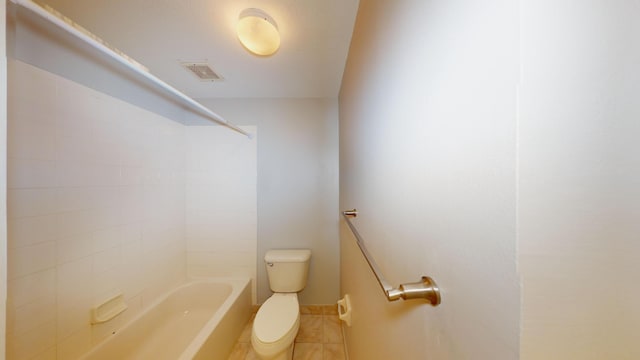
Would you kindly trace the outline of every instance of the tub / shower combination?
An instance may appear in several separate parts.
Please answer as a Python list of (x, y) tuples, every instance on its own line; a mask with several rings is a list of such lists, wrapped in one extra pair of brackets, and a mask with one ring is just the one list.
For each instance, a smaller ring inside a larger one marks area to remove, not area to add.
[(195, 359), (222, 360), (227, 358), (243, 328), (251, 314), (251, 294), (250, 279), (201, 279), (192, 281), (173, 290), (157, 301), (120, 330), (83, 356), (82, 360), (144, 359), (165, 360), (186, 360)]

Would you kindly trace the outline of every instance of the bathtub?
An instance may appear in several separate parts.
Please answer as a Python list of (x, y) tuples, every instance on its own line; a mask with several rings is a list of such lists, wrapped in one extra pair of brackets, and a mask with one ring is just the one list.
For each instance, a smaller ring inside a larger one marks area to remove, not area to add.
[(223, 360), (227, 358), (251, 313), (251, 300), (250, 279), (204, 279), (192, 281), (173, 290), (161, 298), (113, 335), (95, 347), (80, 359), (86, 360), (140, 359), (169, 360), (205, 359), (212, 360)]

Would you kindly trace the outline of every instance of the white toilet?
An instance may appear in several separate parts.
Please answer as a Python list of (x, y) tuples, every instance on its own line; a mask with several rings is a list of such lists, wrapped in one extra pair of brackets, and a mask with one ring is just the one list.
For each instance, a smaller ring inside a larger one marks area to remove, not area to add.
[(251, 341), (254, 351), (261, 360), (288, 360), (292, 359), (294, 343), (300, 324), (300, 317), (297, 293), (305, 287), (308, 273), (311, 251), (307, 249), (300, 250), (269, 250), (265, 255), (265, 260), (270, 288), (274, 293), (260, 308), (256, 315), (252, 330)]

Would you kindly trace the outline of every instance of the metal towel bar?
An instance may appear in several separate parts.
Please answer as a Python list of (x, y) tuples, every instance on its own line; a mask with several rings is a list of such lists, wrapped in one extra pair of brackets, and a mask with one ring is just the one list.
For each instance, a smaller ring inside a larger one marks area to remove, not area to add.
[(342, 212), (347, 224), (356, 238), (359, 247), (375, 276), (385, 295), (389, 301), (395, 301), (401, 298), (405, 300), (416, 299), (425, 299), (433, 306), (438, 306), (441, 302), (440, 291), (434, 280), (427, 276), (422, 276), (420, 281), (412, 283), (408, 283), (402, 284), (395, 288), (389, 284), (381, 274), (381, 272), (373, 258), (364, 245), (364, 241), (351, 221), (351, 217), (356, 217), (358, 213), (356, 209), (348, 210)]

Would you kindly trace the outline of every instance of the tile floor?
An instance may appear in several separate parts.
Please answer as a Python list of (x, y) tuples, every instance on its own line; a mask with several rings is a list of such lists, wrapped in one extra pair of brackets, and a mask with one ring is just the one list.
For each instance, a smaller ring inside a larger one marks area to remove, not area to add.
[[(300, 328), (295, 341), (293, 360), (346, 360), (342, 331), (340, 321), (338, 318), (336, 305), (313, 305), (311, 306), (301, 306), (300, 310), (301, 316)], [(251, 346), (250, 340), (254, 314), (244, 329), (237, 341), (228, 360), (258, 360)]]

